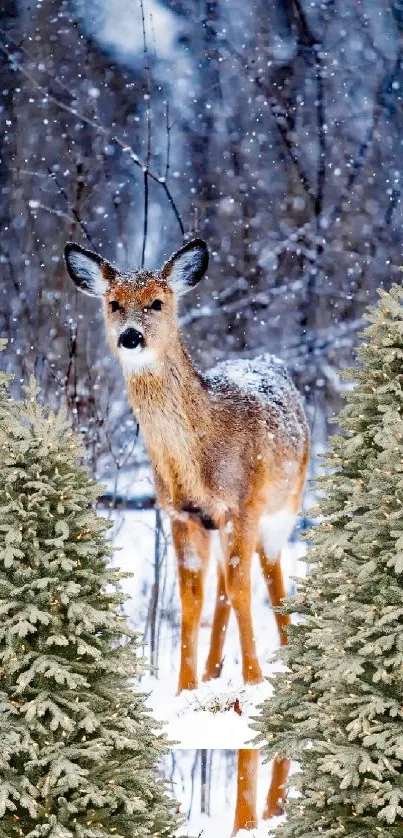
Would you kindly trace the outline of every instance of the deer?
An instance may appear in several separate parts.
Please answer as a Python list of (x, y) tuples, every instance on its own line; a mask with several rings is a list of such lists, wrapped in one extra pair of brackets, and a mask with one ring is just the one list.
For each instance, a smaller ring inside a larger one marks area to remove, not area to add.
[(293, 530), (300, 509), (309, 456), (309, 430), (301, 399), (283, 362), (272, 355), (222, 361), (212, 370), (202, 375), (191, 360), (180, 329), (178, 310), (179, 298), (196, 287), (206, 274), (209, 258), (207, 244), (200, 238), (187, 242), (157, 270), (138, 269), (123, 273), (101, 256), (70, 241), (64, 249), (68, 273), (80, 291), (101, 298), (108, 343), (121, 365), (131, 406), (139, 425), (152, 466), (157, 503), (169, 516), (177, 566), (181, 607), (181, 630), (178, 692), (198, 688), (197, 651), (206, 577), (214, 531), (218, 533), (222, 557), (217, 563), (217, 588), (209, 651), (202, 680), (207, 681), (219, 677), (222, 668), (224, 642), (231, 609), (236, 617), (241, 649), (243, 682), (256, 685), (264, 679), (257, 656), (252, 617), (251, 586), (251, 560), (257, 551), (270, 602), (274, 609), (281, 646), (286, 643), (290, 616), (279, 609), (286, 595), (281, 567), (281, 552)]

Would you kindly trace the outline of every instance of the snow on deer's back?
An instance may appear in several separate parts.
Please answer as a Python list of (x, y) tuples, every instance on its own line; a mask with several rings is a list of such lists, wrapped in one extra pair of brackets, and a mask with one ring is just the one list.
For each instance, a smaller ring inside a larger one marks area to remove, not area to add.
[[(267, 353), (251, 359), (234, 359), (221, 362), (207, 372), (206, 381), (220, 403), (226, 402), (244, 418), (246, 429), (250, 431), (250, 437), (242, 451), (244, 461), (249, 456), (256, 467), (264, 460), (270, 472), (270, 479), (265, 506), (260, 519), (260, 531), (266, 554), (274, 558), (287, 541), (293, 529), (298, 511), (301, 486), (304, 482), (308, 443), (308, 433), (305, 416), (300, 396), (283, 361), (273, 355)], [(230, 449), (232, 444), (230, 437), (227, 442)]]
[(274, 355), (266, 353), (250, 359), (233, 359), (221, 362), (207, 372), (206, 379), (210, 387), (220, 393), (226, 392), (229, 398), (239, 401), (252, 399), (262, 403), (272, 420), (274, 432), (282, 437), (285, 445), (291, 446), (296, 457), (301, 457), (305, 449), (307, 433), (304, 412), (300, 396), (283, 361)]

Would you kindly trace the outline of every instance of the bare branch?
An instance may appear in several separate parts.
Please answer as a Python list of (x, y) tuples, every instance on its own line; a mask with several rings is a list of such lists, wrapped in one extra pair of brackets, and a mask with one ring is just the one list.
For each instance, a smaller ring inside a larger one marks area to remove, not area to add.
[(166, 133), (167, 137), (166, 154), (165, 178), (165, 182), (167, 182), (169, 174), (170, 164), (170, 146), (171, 142), (170, 140), (171, 130), (172, 126), (170, 125), (169, 118), (169, 102), (167, 99), (166, 103)]
[(76, 209), (71, 205), (67, 194), (64, 188), (58, 179), (56, 174), (48, 166), (48, 171), (49, 175), (56, 185), (60, 193), (64, 198), (70, 211), (87, 239), (91, 245), (95, 248), (95, 245), (91, 237), (85, 224), (80, 217)]
[(143, 169), (144, 207), (143, 230), (143, 236), (141, 258), (141, 267), (144, 267), (148, 227), (148, 219), (149, 199), (148, 178), (151, 155), (152, 129), (151, 98), (151, 87), (150, 68), (148, 62), (148, 53), (143, 0), (140, 0), (143, 42), (144, 68), (146, 79), (146, 109), (147, 131), (146, 160)]
[(97, 500), (97, 505), (109, 509), (146, 510), (151, 510), (155, 508), (156, 504), (156, 500), (154, 496), (148, 496), (128, 497), (107, 492), (99, 496)]

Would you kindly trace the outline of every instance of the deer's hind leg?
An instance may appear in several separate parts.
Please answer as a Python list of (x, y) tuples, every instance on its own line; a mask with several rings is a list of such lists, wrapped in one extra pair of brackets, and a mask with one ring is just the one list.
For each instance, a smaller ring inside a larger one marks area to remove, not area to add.
[[(268, 558), (263, 547), (260, 543), (258, 546), (258, 553), (263, 576), (267, 587), (269, 600), (273, 608), (277, 608), (282, 606), (286, 597), (286, 593), (281, 566), (281, 555), (280, 551), (274, 558)], [(280, 642), (282, 646), (287, 644), (287, 628), (290, 624), (290, 615), (281, 613), (275, 610), (274, 614), (279, 634)]]
[[(281, 607), (285, 599), (286, 595), (280, 560), (281, 556), (280, 552), (273, 560), (268, 558), (263, 547), (259, 544), (258, 552), (263, 575), (267, 585), (270, 603), (274, 607)], [(289, 772), (289, 760), (274, 758), (271, 781), (267, 797), (266, 805), (263, 815), (264, 820), (277, 815), (283, 814), (281, 804), (285, 798), (285, 791), (283, 787)], [(287, 628), (291, 620), (290, 615), (275, 612), (275, 616), (281, 645), (286, 645), (288, 641), (287, 636)]]
[(256, 828), (258, 824), (256, 804), (257, 792), (257, 780), (260, 750), (250, 749), (240, 749), (238, 752), (237, 775), (237, 794), (234, 824), (232, 835), (235, 836), (240, 829), (249, 830)]
[[(273, 608), (279, 608), (283, 605), (286, 598), (286, 593), (281, 566), (281, 542), (285, 544), (293, 524), (293, 515), (287, 514), (283, 517), (285, 525), (283, 533), (280, 533), (278, 528), (274, 527), (272, 542), (270, 538), (270, 522), (264, 534), (262, 533), (258, 547), (258, 551), (261, 568), (267, 587), (269, 600)], [(268, 819), (274, 816), (282, 814), (282, 804), (286, 794), (284, 786), (288, 775), (290, 763), (288, 759), (274, 758), (270, 786), (262, 819)], [(286, 645), (288, 641), (287, 634), (287, 629), (291, 621), (290, 615), (275, 611), (274, 615), (276, 620), (281, 646)]]
[[(261, 568), (268, 592), (269, 600), (273, 608), (281, 607), (286, 597), (286, 593), (281, 566), (281, 550), (285, 546), (294, 527), (299, 506), (299, 498), (293, 499), (290, 506), (269, 515), (263, 515), (260, 521), (258, 551)], [(290, 623), (290, 616), (275, 611), (274, 614), (279, 634), (281, 646), (287, 644), (287, 627)]]
[(196, 520), (183, 521), (174, 519), (172, 523), (172, 534), (177, 560), (180, 596), (181, 602), (181, 635), (180, 668), (178, 687), (178, 693), (186, 689), (191, 690), (197, 688), (197, 652), (199, 632), (204, 594), (204, 584), (210, 553), (210, 533)]
[(283, 804), (286, 798), (286, 793), (285, 784), (289, 773), (290, 761), (287, 759), (282, 759), (274, 758), (273, 762), (271, 782), (266, 801), (266, 805), (262, 817), (265, 820), (283, 814)]
[(215, 608), (212, 627), (209, 651), (202, 680), (207, 681), (216, 678), (220, 676), (223, 664), (223, 650), (230, 613), (231, 608), (231, 604), (226, 592), (224, 567), (222, 562), (218, 560), (217, 567), (217, 588)]

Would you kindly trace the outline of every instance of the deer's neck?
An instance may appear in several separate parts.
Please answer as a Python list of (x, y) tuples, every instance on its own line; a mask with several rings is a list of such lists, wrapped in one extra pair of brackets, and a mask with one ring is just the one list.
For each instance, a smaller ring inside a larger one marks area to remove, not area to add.
[(172, 501), (188, 494), (199, 494), (196, 484), (201, 480), (199, 472), (203, 449), (212, 420), (210, 399), (206, 384), (194, 367), (180, 339), (172, 345), (158, 368), (128, 378), (128, 388), (130, 401), (139, 423), (152, 463), (157, 474), (166, 487)]
[(181, 340), (178, 337), (158, 366), (136, 374), (128, 376), (128, 386), (131, 403), (140, 420), (145, 423), (150, 416), (152, 422), (161, 410), (166, 417), (168, 411), (172, 412), (172, 419), (183, 415), (183, 419), (190, 418), (196, 400), (198, 410), (209, 410), (210, 405), (207, 387), (203, 378), (195, 368)]

